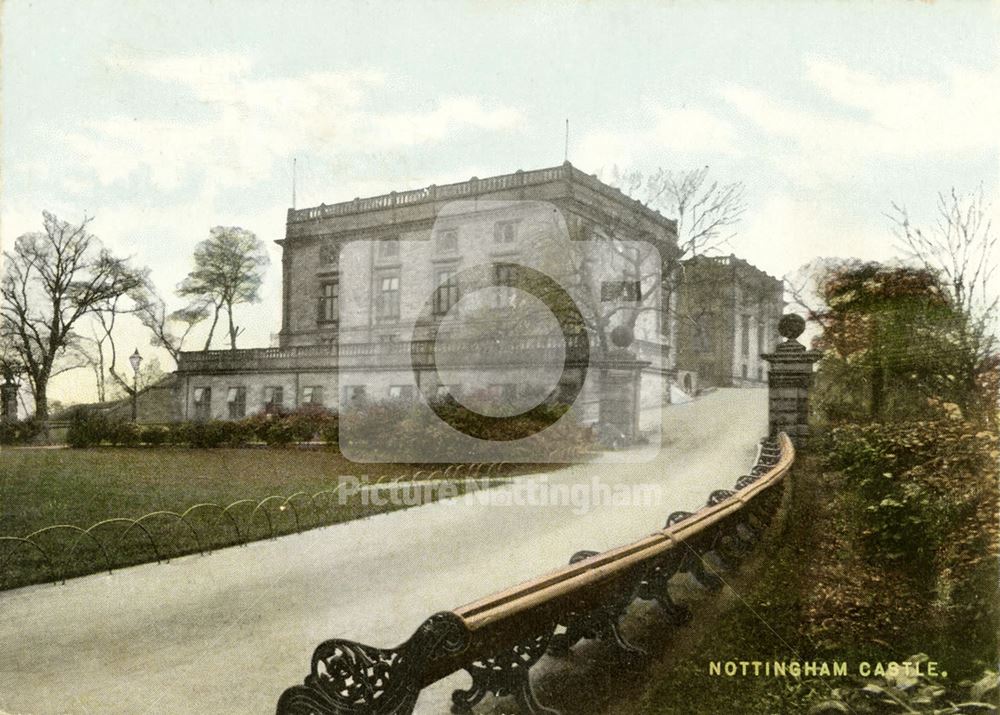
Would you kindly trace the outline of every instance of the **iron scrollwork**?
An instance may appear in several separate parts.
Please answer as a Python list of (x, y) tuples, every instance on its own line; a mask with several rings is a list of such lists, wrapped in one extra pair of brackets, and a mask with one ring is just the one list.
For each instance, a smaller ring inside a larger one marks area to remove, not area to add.
[[(570, 648), (582, 639), (599, 639), (613, 645), (621, 656), (628, 662), (640, 662), (648, 656), (647, 652), (628, 641), (621, 632), (619, 621), (634, 598), (643, 579), (639, 576), (619, 586), (606, 602), (595, 607), (569, 611), (560, 620), (560, 625), (564, 627), (563, 631), (553, 635), (548, 652), (557, 658), (568, 655)], [(579, 551), (571, 557), (570, 564), (574, 564), (598, 554), (594, 551)]]
[(687, 624), (691, 620), (692, 616), (690, 609), (685, 605), (679, 604), (673, 600), (669, 592), (669, 581), (678, 571), (683, 558), (677, 554), (671, 552), (664, 557), (656, 561), (648, 571), (637, 590), (637, 597), (643, 600), (654, 600), (666, 614), (670, 623), (678, 626)]
[(467, 715), (487, 694), (492, 693), (498, 697), (513, 696), (523, 712), (533, 715), (559, 715), (559, 712), (541, 705), (534, 692), (530, 680), (530, 669), (546, 652), (552, 635), (550, 627), (543, 632), (494, 656), (473, 662), (464, 667), (472, 677), (471, 688), (455, 690), (452, 695), (452, 713)]
[(342, 639), (334, 639), (323, 642), (314, 651), (311, 670), (303, 684), (289, 688), (280, 697), (277, 708), (278, 715), (405, 715), (412, 713), (422, 686), (422, 673), (427, 662), (449, 654), (462, 652), (468, 647), (469, 633), (460, 617), (450, 612), (442, 612), (428, 618), (410, 639), (396, 649), (382, 649)]

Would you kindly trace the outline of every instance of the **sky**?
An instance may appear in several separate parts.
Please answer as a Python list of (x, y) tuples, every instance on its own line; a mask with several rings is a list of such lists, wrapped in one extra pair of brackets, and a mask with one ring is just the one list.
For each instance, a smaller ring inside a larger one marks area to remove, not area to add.
[[(745, 183), (747, 210), (731, 250), (774, 275), (785, 275), (817, 256), (891, 257), (898, 252), (885, 214), (893, 201), (906, 205), (918, 223), (931, 224), (937, 192), (979, 188), (1000, 208), (1000, 68), (1000, 3), (974, 2), (529, 2), (285, 2), (253, 0), (180, 0), (173, 3), (4, 0), (0, 14), (0, 247), (8, 251), (17, 235), (40, 229), (43, 208), (73, 222), (93, 215), (92, 231), (112, 250), (150, 268), (160, 290), (167, 296), (190, 269), (193, 249), (217, 225), (241, 225), (266, 240), (271, 260), (259, 305), (243, 307), (237, 320), (248, 327), (240, 347), (267, 346), (280, 326), (280, 247), (287, 210), (292, 204), (292, 159), (297, 159), (297, 207), (560, 164), (564, 159), (565, 121), (569, 119), (569, 160), (586, 172), (610, 177), (613, 167), (680, 170), (708, 165), (714, 178)], [(69, 401), (93, 399), (92, 376), (77, 370), (59, 377), (50, 396)], [(120, 343), (173, 367), (137, 327), (126, 325)]]

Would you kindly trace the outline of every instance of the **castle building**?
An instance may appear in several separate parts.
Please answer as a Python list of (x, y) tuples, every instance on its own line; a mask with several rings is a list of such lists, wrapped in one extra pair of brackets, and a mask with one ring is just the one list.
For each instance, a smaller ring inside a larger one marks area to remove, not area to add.
[[(416, 394), (480, 392), (512, 399), (532, 390), (524, 378), (536, 365), (561, 364), (561, 381), (584, 380), (585, 366), (580, 361), (609, 353), (626, 333), (627, 350), (642, 364), (641, 390), (662, 399), (677, 364), (675, 306), (659, 281), (646, 279), (677, 258), (676, 223), (567, 163), (560, 166), (479, 179), (288, 211), (285, 237), (277, 242), (282, 248), (282, 320), (277, 347), (181, 353), (177, 373), (181, 416), (186, 419), (236, 419), (253, 413), (315, 405), (333, 409), (362, 400), (413, 399)], [(479, 319), (507, 310), (504, 293), (521, 278), (561, 272), (577, 305), (576, 316), (598, 328), (589, 332), (589, 346), (542, 329), (543, 320), (524, 320), (501, 331)], [(453, 360), (444, 371), (441, 361), (454, 354), (488, 356), (489, 369)], [(442, 336), (464, 332), (453, 353), (442, 347)], [(488, 296), (475, 276), (493, 288)], [(468, 318), (456, 328), (455, 314)]]
[(698, 388), (765, 385), (767, 380), (767, 364), (759, 355), (770, 352), (780, 340), (776, 329), (784, 308), (783, 283), (742, 259), (731, 256), (697, 256), (683, 262), (683, 274), (679, 282), (677, 329), (677, 366), (682, 371), (697, 373)]

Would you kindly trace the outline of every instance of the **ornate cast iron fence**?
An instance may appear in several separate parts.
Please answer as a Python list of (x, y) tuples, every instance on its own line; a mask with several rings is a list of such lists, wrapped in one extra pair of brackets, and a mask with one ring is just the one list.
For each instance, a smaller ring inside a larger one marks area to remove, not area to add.
[[(0, 536), (0, 588), (38, 583), (33, 579), (20, 584), (7, 568), (13, 560), (26, 554), (43, 562), (48, 577), (42, 582), (65, 582), (67, 578), (148, 562), (168, 562), (170, 558), (194, 553), (209, 554), (212, 550), (331, 524), (324, 518), (336, 505), (343, 484), (311, 494), (301, 491), (288, 495), (270, 495), (260, 499), (240, 499), (225, 505), (209, 502), (194, 504), (181, 513), (165, 510), (150, 512), (135, 519), (120, 517), (102, 520), (86, 528), (71, 524), (57, 524), (38, 529), (24, 536)], [(455, 465), (428, 473), (422, 470), (392, 478), (385, 475), (370, 483), (358, 485), (362, 489), (400, 488), (408, 484), (496, 483), (509, 465), (505, 463)], [(138, 539), (147, 553), (146, 558), (125, 552), (131, 538)], [(84, 565), (81, 545), (92, 546), (91, 561)], [(275, 524), (281, 518), (289, 528), (281, 530)], [(215, 514), (208, 522), (198, 516), (204, 514)]]
[(405, 643), (387, 650), (343, 639), (326, 640), (315, 649), (305, 683), (285, 689), (277, 704), (278, 715), (404, 715), (412, 712), (421, 689), (461, 669), (472, 675), (472, 687), (453, 692), (453, 713), (467, 713), (489, 693), (514, 696), (523, 711), (530, 713), (556, 713), (538, 703), (529, 678), (531, 667), (545, 654), (564, 656), (582, 638), (600, 638), (612, 643), (627, 660), (641, 659), (646, 653), (626, 640), (618, 622), (633, 599), (655, 600), (678, 625), (691, 618), (687, 608), (672, 601), (666, 583), (678, 572), (688, 572), (709, 590), (723, 586), (715, 565), (734, 567), (760, 537), (780, 503), (783, 487), (795, 455), (791, 440), (783, 433), (762, 443), (755, 466), (736, 481), (733, 490), (713, 490), (702, 510), (670, 513), (664, 528), (631, 544), (604, 552), (582, 551), (573, 555), (568, 566), (475, 602), (429, 617)]

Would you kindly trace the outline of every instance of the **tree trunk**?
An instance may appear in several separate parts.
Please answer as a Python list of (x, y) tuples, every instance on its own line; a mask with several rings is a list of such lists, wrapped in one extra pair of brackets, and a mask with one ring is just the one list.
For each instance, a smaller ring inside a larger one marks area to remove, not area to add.
[(47, 382), (48, 378), (35, 379), (34, 386), (35, 418), (43, 422), (47, 421), (48, 417)]
[(220, 305), (216, 305), (211, 326), (206, 341), (204, 349), (205, 351), (209, 350), (216, 326), (219, 318), (219, 314), (221, 307)]
[(884, 397), (884, 371), (881, 364), (877, 363), (872, 367), (871, 376), (870, 417), (873, 421), (881, 421)]
[(227, 312), (230, 341), (230, 349), (234, 351), (237, 349), (236, 343), (237, 335), (237, 328), (234, 324), (233, 319), (233, 308), (231, 304), (227, 306)]

